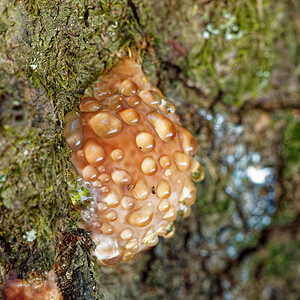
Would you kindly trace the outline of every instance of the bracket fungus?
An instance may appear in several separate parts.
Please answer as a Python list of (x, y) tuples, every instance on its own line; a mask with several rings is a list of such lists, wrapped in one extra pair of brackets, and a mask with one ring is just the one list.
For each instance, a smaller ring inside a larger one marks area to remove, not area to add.
[(175, 113), (175, 105), (165, 98), (159, 89), (152, 86), (139, 65), (130, 59), (124, 59), (107, 74), (98, 80), (80, 101), (80, 113), (70, 111), (66, 116), (65, 137), (72, 151), (72, 162), (87, 187), (93, 195), (90, 206), (82, 211), (82, 220), (80, 224), (89, 232), (96, 245), (95, 254), (99, 262), (108, 265), (130, 260), (139, 251), (157, 244), (159, 236), (170, 237), (174, 234), (174, 222), (179, 211), (184, 216), (190, 215), (190, 206), (196, 201), (196, 190), (192, 180), (199, 181), (203, 179), (204, 173), (200, 164), (192, 158), (197, 149), (197, 143), (191, 134), (180, 125), (179, 117)]
[(13, 278), (8, 279), (3, 286), (0, 287), (0, 298), (6, 300), (34, 300), (32, 299), (41, 300), (39, 299), (46, 300), (62, 300), (63, 298), (61, 293), (56, 282), (56, 276), (52, 270), (44, 281), (42, 278), (37, 278), (32, 282), (29, 283), (24, 280)]

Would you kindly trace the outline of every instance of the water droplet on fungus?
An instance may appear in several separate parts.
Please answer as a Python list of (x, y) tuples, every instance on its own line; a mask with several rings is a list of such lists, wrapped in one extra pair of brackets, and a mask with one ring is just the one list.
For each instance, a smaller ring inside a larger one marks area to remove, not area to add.
[(115, 168), (114, 168), (111, 173), (111, 176), (113, 180), (116, 184), (126, 186), (124, 185), (129, 185), (131, 183), (132, 179), (128, 172), (127, 171)]
[(200, 182), (204, 179), (205, 175), (204, 171), (201, 165), (197, 160), (193, 159), (192, 162), (191, 168), (191, 172), (192, 180), (195, 182)]
[(172, 141), (176, 135), (176, 129), (174, 125), (168, 118), (157, 112), (150, 112), (152, 113), (148, 113), (146, 119), (147, 117), (148, 122), (152, 125), (159, 137), (162, 141), (167, 143)]
[(144, 90), (140, 92), (139, 95), (144, 102), (149, 106), (153, 108), (158, 108), (161, 104), (161, 99), (160, 95), (156, 92), (151, 90)]
[(113, 93), (111, 89), (107, 84), (103, 83), (96, 83), (94, 86), (94, 91), (95, 97), (99, 100), (105, 99), (106, 98), (112, 95)]
[(171, 194), (171, 190), (170, 186), (166, 180), (162, 179), (158, 182), (158, 184), (156, 190), (157, 196), (162, 199), (164, 199), (168, 198)]
[(82, 177), (81, 181), (93, 196), (88, 205), (80, 207), (82, 219), (79, 224), (88, 231), (96, 245), (94, 253), (100, 263), (110, 265), (129, 260), (138, 252), (158, 243), (158, 236), (171, 237), (175, 231), (172, 223), (177, 215), (188, 216), (191, 211), (190, 205), (196, 201), (196, 190), (191, 180), (200, 181), (203, 177), (202, 168), (192, 158), (198, 148), (196, 142), (189, 132), (180, 126), (180, 119), (175, 113), (175, 105), (165, 98), (161, 91), (146, 80), (140, 66), (131, 59), (124, 59), (93, 84), (93, 89), (80, 101), (80, 114), (73, 112), (66, 115), (65, 136), (72, 150), (72, 163)]
[(165, 155), (163, 156), (161, 156), (159, 161), (162, 168), (167, 168), (171, 166), (171, 161), (169, 157)]
[(113, 137), (119, 134), (122, 130), (122, 123), (118, 118), (107, 112), (100, 112), (92, 118), (90, 122), (91, 126), (94, 131), (99, 137), (106, 138)]
[(177, 213), (174, 207), (172, 207), (165, 213), (164, 218), (166, 221), (171, 223), (171, 222), (175, 221), (176, 217), (177, 217)]
[(123, 81), (121, 85), (121, 93), (126, 96), (130, 96), (132, 94), (137, 94), (138, 92), (138, 88), (137, 84), (133, 81), (129, 79), (127, 79)]
[(160, 107), (164, 113), (169, 114), (174, 114), (175, 112), (175, 106), (171, 101), (166, 99), (162, 99), (162, 102)]
[(80, 104), (80, 110), (83, 112), (96, 112), (100, 110), (101, 108), (101, 102), (98, 100), (96, 98), (87, 96), (87, 97), (82, 98)]
[(144, 200), (148, 198), (149, 194), (149, 188), (148, 188), (146, 183), (143, 177), (140, 177), (132, 190), (133, 196), (138, 200)]
[(197, 149), (197, 143), (193, 136), (184, 128), (180, 126), (179, 131), (179, 136), (182, 148), (185, 154), (192, 156), (196, 153)]
[(120, 112), (120, 115), (122, 119), (127, 125), (134, 126), (138, 125), (138, 124), (140, 120), (140, 116), (136, 110), (132, 109), (127, 109)]
[(179, 202), (188, 206), (192, 205), (195, 202), (196, 198), (196, 192), (195, 187), (190, 178), (191, 177), (187, 177), (184, 181), (183, 183), (183, 187), (179, 197)]
[(114, 210), (107, 212), (105, 216), (106, 216), (107, 221), (112, 222), (116, 221), (117, 219), (117, 215), (116, 211), (112, 211)]
[(103, 199), (107, 204), (108, 206), (114, 208), (118, 206), (120, 201), (120, 200), (119, 196), (115, 193), (117, 192), (112, 191)]
[(173, 153), (173, 158), (178, 169), (180, 171), (184, 172), (189, 170), (191, 166), (191, 160), (189, 156), (181, 152), (177, 151)]
[(131, 239), (133, 235), (133, 231), (131, 229), (127, 228), (125, 228), (120, 234), (121, 239), (126, 241)]
[(152, 151), (155, 147), (155, 141), (154, 137), (151, 134), (144, 132), (140, 133), (136, 136), (136, 144), (139, 150), (145, 153), (148, 153)]
[(94, 139), (90, 139), (86, 141), (84, 145), (84, 152), (87, 160), (90, 165), (97, 166), (101, 165), (105, 158), (105, 152), (102, 146), (100, 146)]
[(65, 119), (66, 123), (64, 131), (64, 135), (72, 151), (76, 151), (82, 148), (83, 143), (82, 124), (80, 115), (76, 112), (72, 111), (73, 112), (70, 112), (65, 115)]
[(146, 246), (151, 247), (155, 246), (158, 242), (158, 236), (156, 232), (148, 234), (144, 237), (143, 242)]
[(92, 166), (89, 165), (87, 166), (83, 169), (83, 176), (84, 180), (89, 181), (93, 181), (97, 179), (98, 172), (97, 168), (96, 168)]
[(131, 95), (127, 100), (128, 105), (132, 107), (136, 107), (137, 106), (141, 103), (142, 99), (137, 95)]
[(124, 155), (124, 154), (123, 150), (119, 149), (114, 149), (111, 153), (110, 155), (112, 160), (115, 161), (121, 161), (123, 159)]
[(134, 199), (132, 197), (128, 196), (123, 196), (121, 201), (122, 205), (123, 208), (127, 210), (131, 210), (134, 206)]
[(151, 157), (147, 157), (142, 161), (141, 168), (142, 170), (145, 175), (154, 175), (157, 171), (157, 165), (153, 158)]
[(159, 211), (164, 212), (168, 211), (170, 208), (170, 204), (169, 200), (165, 199), (161, 201), (160, 202), (158, 206)]
[(129, 214), (128, 218), (128, 222), (132, 225), (138, 227), (144, 227), (148, 225), (152, 221), (154, 208), (152, 203), (147, 203), (147, 204), (142, 207), (142, 208), (135, 210), (131, 213)]

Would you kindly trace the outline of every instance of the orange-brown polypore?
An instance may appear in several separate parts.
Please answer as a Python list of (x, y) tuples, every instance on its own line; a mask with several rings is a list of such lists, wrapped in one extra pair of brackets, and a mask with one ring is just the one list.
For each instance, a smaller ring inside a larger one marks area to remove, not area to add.
[(55, 281), (55, 275), (51, 272), (47, 280), (37, 279), (30, 284), (24, 280), (16, 279), (9, 279), (0, 289), (0, 296), (2, 295), (3, 300), (61, 300), (62, 298), (61, 292), (59, 290)]
[(114, 67), (109, 73), (94, 84), (92, 92), (82, 98), (80, 104), (80, 113), (71, 112), (66, 115), (65, 136), (72, 150), (72, 162), (94, 196), (89, 208), (82, 212), (82, 225), (89, 231), (96, 245), (95, 254), (100, 262), (109, 265), (117, 264), (122, 260), (127, 261), (144, 248), (156, 245), (158, 241), (158, 236), (171, 237), (174, 232), (174, 222), (179, 211), (184, 217), (190, 214), (190, 206), (196, 201), (196, 189), (191, 180), (191, 172), (194, 181), (201, 181), (204, 175), (201, 165), (192, 158), (197, 149), (196, 141), (189, 132), (180, 125), (173, 103), (165, 98), (161, 91), (151, 85), (138, 64), (127, 58)]

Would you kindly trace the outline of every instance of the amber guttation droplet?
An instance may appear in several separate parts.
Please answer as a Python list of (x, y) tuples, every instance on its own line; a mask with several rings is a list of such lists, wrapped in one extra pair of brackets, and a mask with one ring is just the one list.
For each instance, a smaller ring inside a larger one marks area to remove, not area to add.
[(149, 82), (149, 78), (145, 76), (142, 76), (142, 81), (145, 83)]
[(127, 109), (120, 112), (120, 115), (123, 121), (128, 125), (133, 126), (138, 125), (138, 124), (140, 120), (140, 116), (138, 112), (136, 110), (132, 109)]
[(192, 205), (195, 202), (196, 198), (196, 192), (195, 187), (191, 180), (189, 176), (187, 177), (186, 177), (183, 183), (183, 187), (181, 192), (179, 196), (179, 202), (188, 206)]
[(184, 128), (180, 126), (178, 129), (179, 133), (179, 137), (184, 153), (190, 156), (192, 156), (196, 153), (197, 149), (197, 143), (196, 141), (189, 131)]
[(102, 146), (101, 146), (93, 139), (89, 139), (85, 142), (84, 146), (84, 150), (86, 158), (90, 165), (99, 166), (105, 159), (105, 151)]
[(150, 134), (145, 132), (140, 132), (142, 133), (137, 134), (136, 139), (136, 144), (140, 151), (147, 153), (151, 152), (155, 147), (155, 141), (154, 137)]
[(132, 190), (133, 196), (138, 200), (144, 200), (148, 198), (149, 194), (149, 188), (148, 188), (146, 183), (143, 177), (140, 177)]
[(85, 154), (83, 150), (79, 150), (75, 152), (72, 153), (76, 153), (76, 161), (77, 161), (83, 165), (89, 164), (88, 163), (86, 159)]
[(102, 187), (102, 182), (98, 180), (97, 180), (92, 183), (92, 184), (94, 188), (98, 188)]
[(94, 132), (100, 137), (104, 138), (108, 138), (113, 137), (120, 133), (122, 129), (122, 123), (118, 118), (107, 112), (99, 112), (98, 114), (91, 118), (90, 124)]
[(131, 210), (134, 206), (134, 199), (132, 197), (128, 196), (123, 196), (121, 200), (122, 207), (127, 210)]
[(161, 99), (160, 95), (156, 92), (151, 90), (144, 90), (140, 92), (139, 95), (144, 102), (149, 106), (153, 108), (158, 108), (161, 104)]
[(165, 176), (169, 177), (173, 175), (173, 173), (171, 169), (167, 169), (165, 172)]
[(118, 206), (120, 201), (120, 199), (116, 192), (112, 191), (103, 199), (106, 202), (108, 206), (114, 208)]
[(102, 202), (99, 202), (98, 205), (98, 209), (100, 212), (104, 212), (105, 211), (109, 209), (107, 208), (109, 208), (107, 204)]
[(162, 102), (160, 107), (164, 113), (168, 114), (172, 114), (175, 113), (175, 106), (171, 101), (166, 99), (162, 99)]
[(97, 168), (96, 168), (92, 166), (89, 165), (87, 166), (83, 169), (83, 177), (85, 181), (93, 181), (97, 179), (98, 172)]
[(164, 155), (165, 156), (161, 156), (159, 161), (162, 168), (167, 168), (171, 166), (171, 160), (168, 156)]
[(82, 98), (80, 104), (80, 111), (85, 112), (96, 112), (100, 110), (101, 108), (101, 102), (98, 100), (96, 98), (87, 96)]
[(103, 233), (103, 234), (107, 235), (111, 235), (114, 231), (114, 230), (113, 226), (109, 224), (106, 222), (104, 222), (101, 227), (101, 229)]
[(180, 216), (181, 214), (183, 218), (185, 218), (191, 215), (191, 206), (187, 206), (182, 204), (180, 204), (179, 209)]
[(162, 99), (165, 98), (162, 92), (159, 88), (155, 87), (152, 87), (152, 90), (159, 94)]
[(127, 251), (124, 255), (123, 260), (125, 262), (129, 261), (134, 257), (134, 253), (128, 252)]
[(154, 232), (152, 233), (147, 235), (143, 238), (143, 242), (146, 246), (151, 247), (155, 246), (158, 242), (158, 236), (156, 232)]
[(125, 79), (121, 84), (121, 93), (126, 96), (130, 96), (132, 94), (137, 94), (138, 92), (138, 85), (133, 81), (129, 79)]
[(145, 175), (150, 175), (148, 176), (154, 175), (157, 171), (157, 165), (155, 161), (152, 157), (147, 157), (142, 161), (141, 168), (142, 170)]
[(189, 156), (184, 153), (177, 151), (176, 150), (173, 154), (173, 158), (177, 167), (178, 170), (184, 172), (189, 170), (191, 166), (191, 160)]
[(82, 124), (80, 115), (76, 112), (72, 111), (65, 115), (65, 119), (66, 123), (64, 131), (64, 136), (66, 139), (72, 151), (76, 151), (82, 148), (83, 143)]
[(116, 221), (117, 219), (117, 213), (114, 211), (111, 211), (107, 212), (105, 216), (106, 216), (107, 221), (112, 222)]
[(176, 134), (176, 129), (174, 125), (168, 118), (157, 112), (151, 112), (149, 113), (148, 113), (146, 119), (147, 117), (148, 122), (152, 125), (158, 135), (162, 141), (167, 143), (172, 141), (175, 138)]
[(121, 161), (123, 159), (124, 155), (124, 153), (122, 149), (116, 149), (112, 151), (110, 155), (113, 161)]
[(167, 226), (165, 225), (161, 225), (157, 230), (158, 237), (159, 236), (164, 236), (167, 232)]
[(111, 89), (107, 84), (103, 83), (97, 83), (96, 85), (95, 83), (94, 89), (93, 87), (95, 97), (100, 100), (104, 99), (112, 95), (113, 93)]
[(121, 262), (123, 258), (123, 253), (121, 253), (121, 254), (115, 257), (108, 259), (103, 259), (102, 258), (101, 263), (108, 266), (112, 266), (117, 264)]
[(170, 202), (166, 199), (165, 199), (161, 201), (160, 202), (158, 206), (158, 208), (161, 212), (165, 212), (169, 210), (170, 208)]
[(128, 221), (131, 225), (139, 227), (144, 227), (148, 225), (152, 221), (154, 208), (152, 203), (148, 203), (141, 208), (140, 208), (130, 213), (128, 217)]
[(192, 161), (191, 170), (191, 175), (192, 179), (194, 182), (198, 182), (202, 181), (205, 177), (205, 173), (201, 165), (197, 160), (193, 159)]
[(137, 95), (132, 95), (128, 98), (127, 102), (129, 106), (134, 107), (135, 107), (141, 103), (142, 99)]
[(110, 176), (108, 174), (105, 173), (101, 174), (99, 177), (98, 175), (99, 180), (103, 183), (105, 183), (109, 182), (110, 178)]
[(174, 207), (172, 207), (165, 213), (164, 218), (166, 221), (171, 223), (171, 222), (175, 221), (176, 217), (177, 217), (177, 213)]
[(115, 111), (119, 111), (121, 110), (123, 106), (122, 104), (123, 96), (121, 95), (116, 95), (110, 99), (110, 109)]
[(100, 173), (104, 173), (106, 171), (105, 166), (101, 165), (103, 166), (100, 166), (99, 165), (98, 170)]
[(85, 154), (83, 150), (78, 150), (77, 152), (77, 156), (81, 158), (85, 158)]
[(168, 239), (174, 236), (175, 232), (175, 226), (173, 224), (169, 224), (167, 228), (167, 232), (164, 236), (164, 238)]
[(112, 169), (111, 175), (112, 179), (116, 184), (121, 185), (123, 186), (128, 185), (132, 182), (132, 178), (127, 171), (121, 169), (115, 168)]
[(124, 253), (124, 249), (118, 245), (117, 241), (114, 239), (110, 237), (104, 235), (104, 236), (97, 235), (95, 243), (96, 243), (96, 247), (95, 252), (94, 252), (98, 260), (99, 260), (103, 263), (108, 265), (112, 265), (117, 263), (121, 261), (122, 258)]
[(133, 235), (133, 231), (131, 229), (127, 228), (125, 228), (120, 234), (121, 239), (126, 241), (131, 239)]
[(162, 179), (158, 182), (158, 184), (156, 190), (157, 196), (162, 199), (164, 199), (168, 198), (171, 194), (171, 190), (170, 186), (166, 180)]
[(104, 186), (100, 188), (101, 192), (106, 194), (107, 192), (108, 194), (110, 190), (108, 186)]
[(134, 240), (130, 240), (125, 246), (126, 250), (130, 251), (132, 253), (136, 253), (139, 249), (139, 241), (138, 243), (137, 239), (132, 239)]

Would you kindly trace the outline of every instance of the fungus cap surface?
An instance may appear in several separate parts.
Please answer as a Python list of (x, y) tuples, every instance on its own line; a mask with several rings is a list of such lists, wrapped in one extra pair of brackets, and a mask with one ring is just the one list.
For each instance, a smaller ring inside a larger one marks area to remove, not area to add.
[(197, 182), (203, 178), (203, 171), (200, 164), (192, 158), (197, 149), (197, 143), (189, 132), (180, 125), (179, 118), (175, 113), (175, 106), (162, 95), (161, 91), (151, 85), (144, 75), (140, 66), (130, 59), (125, 59), (113, 68), (109, 73), (94, 84), (92, 93), (83, 97), (80, 106), (80, 114), (72, 112), (67, 114), (65, 134), (72, 150), (72, 161), (77, 171), (84, 181), (86, 186), (92, 193), (94, 198), (89, 207), (82, 212), (82, 226), (89, 231), (96, 245), (95, 254), (100, 262), (107, 265), (112, 265), (129, 260), (139, 251), (157, 244), (158, 236), (171, 237), (174, 233), (173, 223), (179, 211), (186, 217), (190, 214), (189, 206), (196, 201), (196, 189), (191, 180), (191, 169)]

